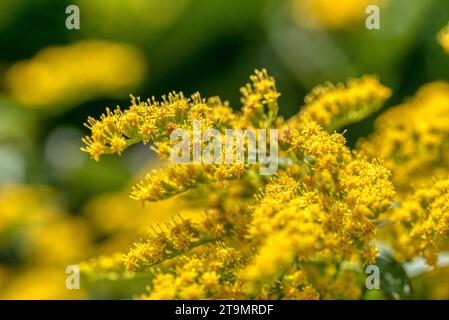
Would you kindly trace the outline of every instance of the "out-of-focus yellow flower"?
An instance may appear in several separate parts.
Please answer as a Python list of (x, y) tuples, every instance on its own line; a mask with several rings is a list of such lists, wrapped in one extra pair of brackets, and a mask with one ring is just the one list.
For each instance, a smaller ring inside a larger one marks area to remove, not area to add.
[(403, 103), (386, 111), (376, 120), (374, 132), (368, 139), (360, 141), (358, 148), (370, 157), (383, 157), (384, 165), (392, 171), (392, 176), (396, 187), (401, 191), (410, 190), (413, 184), (418, 186), (422, 180), (426, 180), (433, 176), (446, 176), (449, 172), (449, 153), (447, 148), (449, 141), (449, 84), (444, 82), (435, 82), (423, 85), (414, 96)]
[(439, 31), (436, 38), (437, 38), (437, 40), (447, 54), (449, 54), (449, 23)]
[(78, 259), (85, 256), (88, 245), (89, 234), (85, 224), (81, 220), (71, 216), (62, 210), (53, 191), (46, 187), (32, 187), (17, 185), (5, 185), (0, 187), (0, 215), (2, 222), (0, 226), (0, 233), (5, 234), (4, 245), (8, 244), (7, 239), (11, 238), (11, 246), (16, 244), (14, 235), (21, 235), (21, 241), (19, 247), (15, 248), (16, 252), (31, 263), (46, 264), (67, 264), (76, 263)]
[(293, 17), (297, 23), (307, 27), (323, 29), (347, 29), (362, 21), (366, 16), (365, 11), (367, 6), (372, 5), (383, 5), (384, 1), (380, 0), (347, 0), (343, 1), (337, 0), (292, 0), (291, 3)]
[(136, 48), (126, 44), (114, 43), (98, 40), (88, 40), (64, 46), (44, 48), (32, 59), (16, 63), (9, 70), (6, 75), (6, 83), (13, 97), (25, 106), (32, 108), (58, 110), (78, 104), (92, 98), (106, 96), (117, 97), (135, 89), (142, 82), (146, 69), (146, 64), (142, 53)]
[(81, 219), (71, 216), (64, 212), (55, 194), (50, 188), (41, 186), (3, 185), (0, 189), (0, 232), (2, 250), (14, 253), (14, 258), (11, 263), (6, 260), (0, 262), (0, 269), (6, 270), (7, 280), (0, 282), (0, 297), (16, 299), (54, 299), (77, 298), (83, 297), (84, 291), (74, 293), (66, 288), (65, 281), (68, 276), (65, 272), (67, 266), (74, 264), (88, 256), (90, 248), (90, 235), (86, 225)]
[(418, 292), (420, 297), (427, 299), (438, 300), (449, 300), (449, 267), (446, 266), (433, 269), (432, 272), (428, 272), (421, 274), (416, 277), (412, 279), (412, 286), (415, 292)]
[(212, 165), (194, 164), (176, 164), (167, 166), (158, 172), (147, 174), (146, 178), (135, 186), (131, 194), (131, 198), (142, 201), (154, 201), (161, 200), (174, 195), (185, 191), (202, 183), (206, 183), (216, 181), (222, 181), (233, 178), (239, 178), (246, 170), (245, 165), (229, 164)]
[(0, 289), (0, 299), (29, 299), (33, 300), (66, 299), (86, 299), (87, 297), (84, 290), (68, 290), (66, 286), (66, 279), (68, 275), (65, 272), (65, 268), (47, 268), (37, 267), (30, 270), (22, 271), (15, 268), (6, 275), (10, 278), (6, 282), (6, 286)]
[(89, 280), (107, 279), (112, 280), (116, 280), (126, 272), (123, 261), (123, 254), (119, 252), (115, 252), (108, 255), (103, 254), (97, 257), (90, 258), (89, 260), (79, 263), (78, 265), (80, 272), (90, 278)]

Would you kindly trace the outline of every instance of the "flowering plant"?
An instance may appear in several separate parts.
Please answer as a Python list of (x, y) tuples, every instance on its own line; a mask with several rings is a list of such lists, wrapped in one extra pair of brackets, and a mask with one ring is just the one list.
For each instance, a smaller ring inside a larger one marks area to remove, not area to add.
[[(236, 111), (218, 97), (202, 98), (198, 92), (188, 98), (182, 93), (171, 93), (158, 102), (154, 97), (146, 101), (133, 97), (127, 110), (109, 110), (97, 120), (89, 118), (86, 125), (92, 133), (83, 140), (86, 145), (83, 149), (98, 161), (103, 154), (121, 154), (135, 143), (152, 143), (152, 147), (162, 159), (168, 160), (173, 143), (169, 135), (180, 127), (192, 134), (192, 121), (199, 121), (203, 128), (215, 128), (223, 132), (227, 129), (274, 128), (279, 132), (279, 169), (274, 177), (260, 175), (257, 164), (244, 163), (240, 164), (169, 163), (160, 170), (151, 172), (134, 187), (130, 197), (141, 202), (158, 201), (171, 197), (203, 198), (198, 206), (204, 211), (203, 217), (192, 219), (177, 215), (166, 225), (157, 227), (123, 254), (94, 258), (82, 264), (82, 270), (88, 275), (100, 276), (109, 272), (131, 278), (140, 273), (149, 275), (148, 292), (137, 297), (145, 299), (253, 298), (277, 299), (360, 298), (363, 291), (365, 265), (374, 263), (379, 255), (378, 242), (382, 241), (394, 248), (393, 257), (404, 260), (422, 255), (430, 265), (435, 265), (441, 241), (448, 232), (449, 213), (445, 204), (449, 189), (445, 180), (439, 181), (431, 187), (410, 192), (402, 191), (402, 183), (396, 184), (400, 192), (396, 194), (391, 173), (406, 169), (394, 162), (395, 157), (375, 147), (380, 135), (375, 133), (353, 150), (346, 145), (344, 135), (335, 131), (346, 125), (361, 120), (380, 108), (391, 95), (391, 90), (380, 83), (376, 77), (368, 76), (335, 85), (326, 83), (315, 88), (305, 99), (305, 104), (298, 114), (287, 120), (278, 115), (280, 93), (276, 90), (275, 81), (264, 68), (250, 77), (251, 82), (242, 88), (241, 111)], [(382, 151), (377, 156), (373, 150)]]

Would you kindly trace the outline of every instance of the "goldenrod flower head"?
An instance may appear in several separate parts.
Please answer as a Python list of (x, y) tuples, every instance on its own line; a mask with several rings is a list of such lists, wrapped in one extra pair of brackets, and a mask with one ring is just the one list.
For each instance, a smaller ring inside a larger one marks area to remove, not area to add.
[[(0, 236), (4, 236), (2, 242), (5, 248), (15, 243), (17, 237), (31, 244), (22, 248), (15, 248), (16, 254), (24, 260), (43, 265), (48, 265), (73, 262), (72, 259), (78, 259), (84, 256), (82, 252), (88, 248), (89, 234), (85, 224), (81, 220), (71, 216), (63, 210), (62, 206), (58, 201), (56, 194), (51, 188), (43, 186), (3, 185), (0, 188)], [(73, 242), (73, 237), (77, 237), (78, 241)], [(66, 250), (70, 246), (73, 250)]]
[(249, 122), (247, 125), (252, 125), (256, 127), (269, 127), (277, 116), (278, 108), (277, 100), (280, 95), (276, 89), (274, 78), (269, 76), (266, 69), (262, 69), (261, 71), (256, 70), (254, 75), (250, 77), (252, 84), (247, 83), (246, 86), (241, 88), (242, 98), (241, 97), (243, 115), (245, 120)]
[(386, 111), (376, 120), (374, 132), (368, 139), (360, 141), (358, 148), (371, 158), (376, 157), (383, 157), (385, 167), (392, 171), (395, 186), (402, 191), (409, 190), (412, 185), (412, 181), (419, 185), (420, 180), (425, 180), (432, 176), (444, 176), (449, 172), (448, 161), (449, 154), (445, 150), (449, 137), (449, 84), (444, 82), (434, 82), (422, 86), (414, 96), (403, 103)]
[(225, 244), (220, 243), (214, 245), (200, 255), (195, 255), (181, 259), (171, 268), (169, 272), (159, 272), (152, 282), (148, 295), (141, 296), (142, 299), (221, 299), (224, 297), (233, 297), (237, 298), (241, 294), (237, 287), (233, 286), (229, 280), (235, 276), (232, 271), (228, 271), (224, 266), (215, 263), (211, 263), (220, 258), (216, 255), (222, 250), (227, 248)]
[[(174, 143), (170, 138), (173, 131), (179, 128), (188, 131), (190, 136), (194, 134), (195, 122), (199, 122), (201, 129), (200, 135), (206, 130), (215, 127), (222, 131), (228, 128), (247, 128), (248, 126), (267, 127), (277, 118), (277, 99), (279, 95), (276, 90), (274, 80), (264, 69), (251, 76), (252, 84), (241, 90), (244, 96), (242, 110), (242, 114), (235, 114), (226, 102), (217, 97), (206, 99), (202, 98), (198, 92), (187, 98), (181, 93), (172, 92), (162, 97), (162, 101), (157, 101), (154, 97), (144, 102), (139, 98), (131, 97), (131, 106), (123, 111), (118, 107), (113, 111), (106, 107), (106, 113), (101, 115), (99, 120), (89, 117), (85, 126), (91, 130), (91, 135), (84, 138), (85, 146), (81, 150), (89, 153), (92, 158), (98, 161), (103, 154), (120, 154), (133, 144), (154, 142), (153, 147), (161, 158), (168, 159)], [(143, 201), (157, 201), (184, 191), (203, 183), (228, 180), (241, 177), (248, 168), (248, 163), (240, 163), (230, 164), (226, 163), (205, 165), (193, 163), (186, 164), (181, 163), (168, 166), (158, 173), (152, 172), (141, 182), (137, 184), (132, 193), (132, 198)], [(254, 94), (260, 97), (259, 102), (262, 107), (260, 115), (254, 118), (248, 100), (244, 98)], [(236, 139), (230, 148), (236, 148)], [(221, 154), (225, 155), (227, 151), (225, 146)], [(249, 148), (247, 143), (244, 148)]]
[[(145, 101), (132, 97), (129, 109), (108, 110), (97, 121), (89, 117), (87, 125), (92, 134), (83, 140), (88, 145), (83, 149), (97, 159), (103, 154), (112, 153), (120, 154), (131, 144), (153, 142), (160, 158), (166, 158), (172, 146), (169, 136), (172, 131), (181, 128), (193, 133), (192, 120), (200, 121), (205, 128), (215, 128), (222, 132), (229, 128), (275, 128), (279, 130), (281, 166), (276, 176), (270, 179), (260, 175), (255, 166), (248, 163), (233, 164), (173, 163), (151, 172), (133, 188), (131, 197), (140, 201), (159, 201), (185, 192), (184, 197), (198, 201), (205, 214), (202, 218), (187, 219), (179, 217), (162, 227), (155, 227), (151, 233), (135, 244), (123, 257), (125, 270), (152, 274), (148, 294), (139, 297), (143, 299), (265, 298), (304, 299), (357, 297), (361, 294), (355, 273), (336, 267), (343, 262), (353, 262), (358, 270), (365, 262), (372, 262), (378, 254), (375, 244), (378, 219), (392, 204), (395, 194), (389, 172), (377, 158), (370, 159), (348, 148), (343, 134), (327, 132), (331, 128), (317, 116), (320, 110), (327, 110), (329, 126), (345, 124), (365, 116), (380, 106), (390, 93), (389, 89), (382, 87), (374, 77), (365, 77), (342, 85), (321, 87), (306, 99), (308, 104), (297, 116), (284, 122), (277, 114), (279, 94), (276, 90), (274, 79), (263, 69), (250, 78), (252, 82), (242, 89), (242, 110), (234, 111), (218, 97), (204, 99), (197, 93), (187, 98), (181, 93), (172, 93), (163, 97), (161, 103), (154, 98)], [(329, 286), (331, 279), (340, 279), (332, 286), (332, 292), (326, 289), (324, 282)], [(327, 266), (323, 274), (316, 274), (318, 264)], [(444, 232), (445, 224), (441, 223), (438, 230)], [(327, 109), (330, 100), (335, 108)]]
[[(165, 228), (159, 227), (149, 234), (145, 240), (135, 243), (129, 253), (125, 255), (124, 260), (126, 269), (130, 271), (141, 270), (182, 254), (187, 251), (195, 247), (211, 242), (215, 242), (227, 235), (233, 227), (230, 222), (234, 222), (231, 217), (215, 216), (210, 215), (202, 220), (196, 222), (180, 217), (174, 218), (172, 222), (165, 225)], [(221, 224), (223, 232), (218, 234), (209, 227), (212, 225), (216, 226)], [(218, 250), (217, 257), (221, 257), (225, 252)]]
[(134, 244), (134, 248), (124, 257), (125, 265), (127, 270), (133, 271), (146, 266), (150, 266), (161, 262), (164, 260), (181, 253), (185, 251), (195, 244), (199, 239), (199, 229), (189, 220), (180, 219), (174, 219), (172, 223), (166, 225), (167, 231), (154, 229), (153, 234), (149, 235), (145, 241)]
[(401, 259), (409, 260), (419, 255), (423, 256), (429, 265), (434, 266), (437, 264), (437, 255), (442, 245), (442, 240), (446, 238), (449, 233), (449, 180), (441, 180), (426, 184), (415, 190), (413, 194), (402, 201), (399, 207), (394, 208), (382, 216), (387, 223), (385, 230), (381, 230), (381, 235), (391, 242), (397, 257)]
[(359, 121), (381, 108), (384, 103), (391, 95), (391, 90), (381, 84), (375, 76), (363, 76), (362, 78), (349, 80), (346, 84), (341, 83), (333, 84), (328, 82), (314, 88), (305, 98), (305, 105), (302, 110), (310, 115), (312, 119), (331, 132), (341, 128), (351, 123)]
[(345, 161), (350, 157), (350, 150), (345, 145), (345, 140), (343, 136), (337, 133), (329, 134), (323, 130), (321, 126), (316, 122), (312, 118), (308, 113), (304, 113), (297, 117), (292, 122), (288, 123), (282, 134), (281, 139), (289, 146), (289, 150), (294, 152), (299, 159), (314, 166), (322, 168), (329, 168)]

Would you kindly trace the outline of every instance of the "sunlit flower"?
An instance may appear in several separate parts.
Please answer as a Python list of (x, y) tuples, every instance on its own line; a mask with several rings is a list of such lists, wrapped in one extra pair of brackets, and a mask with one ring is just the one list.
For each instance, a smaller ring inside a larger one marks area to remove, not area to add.
[(379, 83), (378, 78), (371, 76), (365, 76), (359, 79), (352, 79), (348, 81), (346, 85), (342, 83), (335, 85), (328, 82), (313, 89), (311, 93), (306, 96), (303, 111), (309, 113), (312, 119), (331, 132), (341, 128), (348, 124), (360, 121), (361, 119), (365, 118), (382, 107), (383, 103), (391, 96), (391, 90)]
[(382, 157), (384, 161), (384, 166), (392, 171), (393, 180), (397, 188), (403, 191), (411, 188), (413, 184), (419, 185), (421, 181), (426, 180), (432, 176), (445, 177), (449, 172), (448, 162), (449, 158), (447, 147), (449, 139), (449, 84), (442, 82), (432, 82), (421, 87), (415, 95), (401, 104), (386, 111), (376, 120), (373, 133), (366, 139), (362, 139), (357, 148), (370, 157)]

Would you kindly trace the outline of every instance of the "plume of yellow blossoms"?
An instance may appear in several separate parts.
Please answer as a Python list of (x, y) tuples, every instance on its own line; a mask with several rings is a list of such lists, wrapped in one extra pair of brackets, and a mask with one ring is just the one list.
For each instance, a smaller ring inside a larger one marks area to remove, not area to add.
[(381, 108), (386, 100), (391, 96), (391, 89), (379, 83), (378, 79), (374, 76), (365, 76), (359, 79), (352, 79), (348, 81), (346, 85), (342, 83), (335, 85), (329, 82), (323, 84), (314, 88), (305, 98), (305, 105), (302, 110), (310, 114), (311, 118), (330, 132), (341, 128), (349, 124), (360, 121)]
[(369, 139), (361, 140), (357, 148), (370, 157), (382, 157), (386, 167), (392, 171), (393, 180), (398, 190), (405, 191), (410, 190), (413, 184), (417, 185), (433, 176), (444, 178), (449, 172), (449, 155), (447, 147), (449, 142), (449, 84), (444, 82), (432, 82), (421, 87), (415, 95), (401, 104), (386, 111), (376, 120), (374, 130)]
[(378, 254), (376, 246), (378, 224), (388, 218), (396, 228), (407, 228), (415, 223), (410, 242), (416, 255), (425, 255), (432, 264), (431, 255), (438, 249), (437, 240), (447, 233), (447, 215), (442, 207), (447, 189), (425, 195), (430, 207), (418, 201), (423, 213), (406, 217), (394, 208), (395, 193), (390, 172), (379, 159), (372, 154), (368, 157), (347, 147), (343, 135), (332, 133), (332, 129), (360, 119), (378, 109), (391, 92), (374, 77), (368, 76), (342, 85), (321, 87), (306, 99), (306, 107), (291, 119), (285, 121), (277, 115), (279, 94), (276, 89), (274, 79), (263, 69), (251, 77), (251, 83), (242, 88), (241, 111), (236, 111), (216, 96), (205, 100), (197, 93), (188, 98), (181, 93), (171, 93), (160, 102), (153, 98), (145, 102), (132, 97), (130, 109), (108, 111), (97, 120), (89, 118), (87, 126), (92, 134), (85, 138), (85, 151), (97, 160), (104, 154), (122, 154), (132, 143), (152, 143), (161, 158), (166, 159), (171, 146), (170, 133), (179, 127), (192, 132), (192, 120), (200, 121), (204, 128), (216, 128), (222, 132), (228, 128), (274, 128), (279, 130), (279, 169), (277, 175), (269, 179), (260, 175), (253, 165), (170, 164), (159, 171), (151, 173), (133, 189), (131, 197), (141, 201), (158, 201), (185, 191), (185, 197), (200, 198), (204, 217), (189, 219), (178, 216), (166, 225), (154, 227), (152, 232), (138, 242), (118, 262), (114, 256), (100, 258), (106, 263), (95, 260), (84, 265), (84, 269), (97, 272), (120, 269), (150, 275), (148, 293), (136, 297), (145, 299), (250, 298), (277, 299), (359, 298), (362, 292), (360, 278), (364, 264), (373, 262)]
[(147, 294), (140, 297), (142, 299), (204, 299), (205, 297), (217, 299), (222, 299), (243, 298), (239, 285), (234, 281), (235, 277), (235, 269), (239, 267), (243, 262), (244, 257), (238, 250), (227, 246), (223, 243), (217, 243), (216, 245), (208, 246), (199, 253), (188, 257), (182, 257), (173, 265), (169, 273), (161, 270), (157, 272), (152, 283), (152, 287)]
[(134, 246), (124, 258), (124, 262), (127, 269), (131, 271), (141, 269), (145, 267), (155, 265), (163, 261), (179, 255), (187, 251), (192, 248), (211, 241), (216, 241), (230, 232), (229, 228), (233, 226), (232, 221), (225, 221), (227, 217), (210, 215), (205, 219), (197, 223), (182, 218), (174, 219), (172, 223), (167, 223), (165, 230), (161, 227), (160, 230), (154, 229), (145, 241), (139, 243), (135, 243)]

